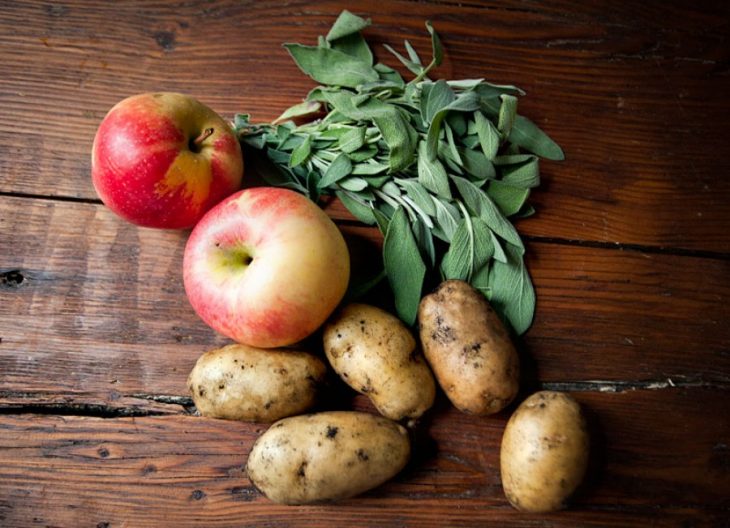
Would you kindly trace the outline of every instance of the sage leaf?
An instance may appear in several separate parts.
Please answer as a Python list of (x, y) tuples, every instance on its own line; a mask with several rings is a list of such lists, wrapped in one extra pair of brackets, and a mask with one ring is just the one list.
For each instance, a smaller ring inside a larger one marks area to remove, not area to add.
[(540, 182), (539, 169), (539, 159), (535, 156), (529, 156), (524, 162), (510, 165), (502, 165), (499, 167), (501, 176), (501, 181), (510, 185), (523, 188), (533, 188), (538, 186)]
[(339, 138), (338, 145), (341, 150), (346, 153), (351, 153), (361, 148), (365, 143), (365, 135), (366, 131), (364, 127), (356, 127), (350, 129)]
[(433, 239), (432, 230), (422, 219), (418, 219), (412, 224), (417, 246), (420, 248), (422, 259), (426, 261), (428, 267), (433, 268), (436, 262), (436, 251)]
[(454, 233), (458, 227), (459, 212), (450, 204), (432, 196), (432, 200), (436, 211), (436, 225), (434, 229), (434, 235), (446, 242), (450, 242), (452, 240)]
[(486, 180), (493, 179), (496, 177), (496, 171), (493, 164), (486, 157), (481, 150), (459, 149), (462, 165), (467, 173), (474, 177), (480, 187)]
[(456, 144), (452, 129), (447, 120), (444, 124), (445, 135), (447, 140), (447, 144), (451, 153), (451, 157), (458, 165), (463, 167), (464, 163), (462, 159)]
[(374, 64), (374, 68), (379, 75), (382, 80), (391, 82), (400, 87), (404, 87), (405, 83), (401, 75), (397, 71), (390, 67), (381, 63)]
[(517, 97), (507, 94), (503, 94), (499, 97), (503, 100), (499, 110), (497, 128), (503, 138), (507, 138), (510, 134), (516, 116), (517, 104)]
[(375, 219), (372, 208), (367, 204), (357, 198), (355, 194), (344, 191), (336, 191), (335, 194), (338, 198), (348, 210), (354, 216), (359, 220), (367, 225), (371, 225), (375, 224)]
[(354, 162), (360, 162), (365, 161), (374, 157), (378, 152), (378, 148), (374, 145), (366, 145), (366, 146), (357, 150), (353, 152), (348, 153), (349, 158)]
[(444, 80), (440, 80), (434, 83), (422, 83), (421, 106), (421, 116), (425, 124), (430, 124), (438, 111), (446, 107), (454, 101), (456, 96)]
[(352, 171), (352, 163), (346, 154), (339, 154), (331, 163), (324, 173), (319, 183), (320, 190), (326, 188), (336, 183), (349, 175)]
[(441, 271), (444, 279), (458, 279), (470, 282), (475, 272), (487, 264), (492, 255), (493, 251), (491, 232), (484, 222), (477, 217), (468, 217), (463, 218), (453, 236), (450, 247), (443, 257), (441, 264)]
[(410, 60), (415, 64), (422, 65), (422, 62), (416, 51), (408, 40), (404, 40), (404, 45), (408, 54)]
[(551, 160), (561, 161), (565, 159), (564, 153), (558, 144), (556, 143), (532, 121), (523, 116), (516, 116), (508, 141), (521, 147), (541, 157)]
[(302, 71), (316, 81), (328, 85), (349, 87), (354, 88), (363, 83), (374, 81), (379, 78), (378, 73), (366, 62), (337, 50), (319, 47), (306, 46), (299, 44), (285, 44), (284, 46), (291, 55), (298, 66)]
[(387, 182), (391, 182), (391, 176), (387, 174), (380, 174), (382, 175), (368, 176), (363, 177), (368, 183), (370, 187), (379, 188), (383, 186)]
[(532, 322), (535, 309), (535, 292), (529, 275), (520, 254), (516, 248), (507, 245), (506, 250), (508, 262), (505, 263), (495, 260), (489, 274), (490, 302), (497, 312), (503, 315), (515, 332), (520, 336), (528, 329)]
[(337, 183), (341, 188), (349, 191), (356, 192), (362, 191), (368, 187), (368, 182), (362, 178), (354, 177), (348, 177), (341, 180)]
[(496, 157), (498, 149), (500, 145), (500, 135), (497, 129), (490, 120), (486, 118), (482, 112), (476, 111), (474, 114), (476, 131), (482, 151), (488, 160), (492, 160)]
[(338, 17), (328, 33), (326, 37), (326, 41), (334, 41), (350, 35), (358, 33), (370, 25), (371, 23), (370, 19), (364, 19), (354, 14), (347, 10), (343, 10)]
[(447, 113), (451, 111), (472, 112), (479, 108), (479, 96), (473, 92), (466, 92), (461, 94), (451, 103), (437, 112), (433, 117), (430, 124), (427, 137), (427, 143), (428, 147), (427, 152), (430, 159), (435, 159), (438, 151), (437, 148), (438, 140), (442, 122)]
[(492, 231), (504, 240), (520, 249), (521, 253), (524, 253), (524, 246), (514, 226), (508, 221), (488, 195), (475, 186), (473, 183), (466, 179), (461, 177), (451, 176), (467, 208), (474, 215), (482, 219)]
[(357, 163), (353, 165), (352, 174), (357, 175), (372, 175), (379, 174), (388, 170), (390, 166), (376, 162), (372, 163), (364, 162), (366, 163)]
[(383, 235), (387, 232), (387, 228), (390, 220), (390, 217), (386, 213), (382, 211), (378, 208), (373, 208), (372, 211), (374, 217), (377, 225), (379, 229)]
[(494, 84), (481, 79), (477, 86), (472, 87), (479, 95), (482, 99), (497, 99), (502, 95), (526, 95), (526, 93), (521, 89), (513, 85)]
[(388, 44), (382, 45), (392, 54), (412, 73), (419, 75), (423, 71), (423, 67), (402, 55)]
[(498, 207), (503, 214), (508, 217), (513, 215), (520, 211), (528, 198), (530, 193), (529, 188), (521, 188), (510, 185), (498, 180), (489, 181), (486, 192)]
[(301, 164), (310, 156), (311, 150), (312, 136), (306, 135), (303, 140), (292, 152), (289, 162), (289, 167), (295, 167)]
[(426, 269), (407, 217), (405, 210), (401, 207), (396, 210), (388, 225), (383, 244), (383, 254), (384, 266), (394, 297), (397, 314), (407, 325), (413, 325), (416, 319), (417, 312), (420, 301)]
[(419, 154), (417, 158), (418, 182), (431, 192), (444, 199), (451, 199), (451, 192), (447, 174), (441, 162), (437, 159), (430, 160), (426, 152), (427, 146), (426, 142), (421, 141), (418, 148)]
[(406, 193), (421, 210), (426, 214), (432, 217), (436, 216), (436, 209), (430, 195), (424, 186), (416, 180), (410, 179), (400, 179), (396, 178), (395, 182), (403, 188)]
[(433, 66), (438, 66), (442, 63), (443, 59), (443, 50), (442, 45), (440, 39), (429, 21), (428, 20), (425, 24), (426, 27), (431, 36), (432, 46), (432, 60)]
[(369, 65), (372, 65), (374, 60), (372, 52), (366, 41), (360, 33), (355, 33), (339, 38), (331, 42), (331, 48), (358, 59)]
[(321, 104), (316, 101), (306, 101), (292, 106), (286, 110), (277, 118), (271, 123), (273, 124), (295, 118), (307, 116), (314, 114), (320, 110)]

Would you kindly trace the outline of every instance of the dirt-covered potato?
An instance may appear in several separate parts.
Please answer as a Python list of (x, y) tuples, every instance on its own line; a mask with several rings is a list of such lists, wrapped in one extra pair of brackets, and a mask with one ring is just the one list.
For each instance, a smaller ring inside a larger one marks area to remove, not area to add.
[(202, 354), (188, 377), (188, 387), (198, 410), (202, 415), (217, 418), (246, 421), (269, 422), (306, 411), (316, 402), (317, 390), (326, 376), (326, 367), (322, 361), (309, 353), (282, 349), (260, 349), (240, 344), (234, 344)]
[(273, 502), (288, 504), (302, 504), (351, 497), (378, 486), (398, 473), (406, 464), (410, 455), (410, 442), (405, 429), (389, 419), (371, 414), (351, 411), (334, 411), (286, 418), (275, 423), (254, 443), (245, 468), (251, 482)]
[(516, 395), (519, 387), (519, 362), (516, 350), (505, 327), (484, 296), (464, 281), (449, 280), (444, 282), (432, 293), (424, 297), (419, 305), (418, 318), (420, 337), (424, 354), (438, 382), (452, 403), (463, 412), (479, 415), (486, 415), (498, 412), (510, 403)]
[(331, 366), (349, 386), (361, 393), (367, 395), (382, 415), (393, 420), (416, 419), (432, 406), (435, 395), (435, 382), (411, 332), (397, 317), (379, 308), (369, 305), (353, 303), (346, 306), (335, 314), (326, 325), (323, 334), (324, 349)]
[(589, 450), (589, 434), (579, 404), (567, 394), (550, 391), (542, 391), (532, 395), (519, 406), (510, 419), (505, 429), (502, 441), (500, 459), (502, 484), (507, 499), (517, 509), (530, 512), (548, 512), (563, 508), (566, 500), (582, 481), (587, 466)]

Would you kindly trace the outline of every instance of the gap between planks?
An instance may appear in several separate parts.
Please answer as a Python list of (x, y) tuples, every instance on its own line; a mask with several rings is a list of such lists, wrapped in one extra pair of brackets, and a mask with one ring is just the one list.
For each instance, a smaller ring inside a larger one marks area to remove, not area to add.
[[(100, 418), (112, 418), (177, 415), (193, 415), (197, 414), (192, 398), (186, 396), (159, 394), (137, 393), (123, 395), (124, 397), (151, 401), (159, 404), (171, 406), (170, 410), (148, 409), (138, 406), (116, 406), (99, 403), (89, 403), (57, 402), (45, 403), (33, 401), (39, 394), (32, 392), (0, 391), (0, 399), (11, 398), (28, 401), (28, 403), (0, 403), (0, 415), (38, 414), (68, 416), (84, 416)], [(711, 382), (698, 380), (664, 378), (658, 380), (612, 381), (590, 380), (579, 381), (547, 382), (538, 384), (535, 390), (547, 390), (575, 392), (621, 393), (645, 390), (649, 391), (699, 388), (725, 390), (730, 389), (730, 380), (719, 382), (715, 381)]]

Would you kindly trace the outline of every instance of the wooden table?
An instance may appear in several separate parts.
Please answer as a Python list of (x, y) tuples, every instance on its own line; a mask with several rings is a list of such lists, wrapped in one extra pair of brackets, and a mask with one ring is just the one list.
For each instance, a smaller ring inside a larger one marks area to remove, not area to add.
[[(422, 23), (432, 20), (447, 49), (440, 78), (484, 78), (523, 87), (528, 93), (519, 107), (557, 140), (566, 152), (566, 162), (542, 164), (543, 184), (531, 197), (538, 214), (518, 222), (539, 299), (534, 325), (519, 343), (525, 373), (521, 398), (540, 387), (568, 391), (585, 406), (591, 423), (593, 454), (588, 479), (569, 510), (549, 515), (526, 515), (511, 508), (502, 494), (498, 465), (499, 442), (509, 411), (487, 419), (463, 416), (441, 398), (417, 434), (414, 461), (394, 480), (362, 496), (336, 504), (295, 507), (276, 506), (256, 491), (243, 473), (248, 451), (265, 426), (196, 417), (184, 381), (199, 354), (227, 342), (203, 324), (187, 304), (181, 280), (181, 259), (187, 233), (137, 228), (118, 219), (98, 201), (90, 181), (90, 146), (98, 124), (112, 104), (134, 93), (164, 89), (192, 94), (228, 118), (243, 110), (266, 122), (303, 97), (313, 85), (281, 49), (281, 42), (313, 42), (328, 29), (343, 6), (337, 2), (239, 2), (223, 0), (199, 2), (3, 2), (0, 11), (0, 525), (5, 527), (260, 526), (728, 526), (730, 522), (730, 310), (730, 161), (727, 136), (730, 129), (729, 10), (725, 1), (580, 2), (576, 0), (456, 2), (349, 2), (347, 8), (374, 20), (364, 34), (388, 63), (382, 44), (401, 46), (405, 37), (427, 56), (431, 47)], [(377, 231), (359, 226), (336, 202), (327, 209), (347, 233), (379, 241)], [(361, 396), (354, 408), (371, 409)]]

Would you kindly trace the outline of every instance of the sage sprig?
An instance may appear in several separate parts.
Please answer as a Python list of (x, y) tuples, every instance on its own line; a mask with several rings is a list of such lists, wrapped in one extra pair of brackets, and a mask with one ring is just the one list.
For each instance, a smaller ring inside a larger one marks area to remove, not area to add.
[[(517, 113), (518, 98), (525, 93), (515, 86), (493, 84), (482, 79), (430, 80), (429, 73), (443, 61), (442, 43), (430, 23), (425, 23), (432, 42), (432, 59), (425, 65), (409, 41), (405, 41), (405, 54), (385, 46), (415, 77), (407, 83), (394, 68), (377, 61), (361, 33), (371, 22), (344, 10), (325, 37), (320, 37), (316, 46), (293, 44), (284, 45), (301, 70), (320, 84), (309, 93), (304, 101), (289, 108), (271, 124), (252, 124), (248, 115), (238, 114), (233, 124), (242, 143), (263, 151), (280, 172), (262, 174), (268, 184), (295, 189), (317, 202), (322, 195), (335, 195), (358, 220), (378, 227), (384, 235), (383, 264), (400, 318), (413, 325), (427, 276), (435, 274), (439, 279), (463, 279), (482, 292), (518, 335), (526, 331), (533, 320), (536, 294), (524, 263), (525, 246), (509, 217), (530, 215), (532, 209), (527, 202), (531, 189), (539, 185), (539, 158), (561, 160), (565, 157), (559, 146), (533, 122)], [(298, 126), (294, 120), (318, 117)]]

